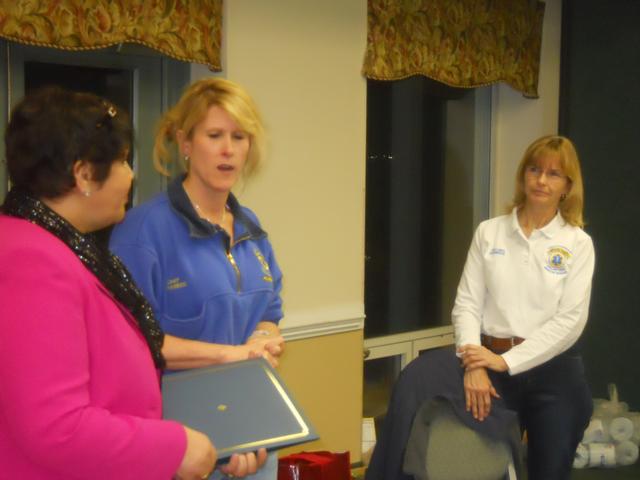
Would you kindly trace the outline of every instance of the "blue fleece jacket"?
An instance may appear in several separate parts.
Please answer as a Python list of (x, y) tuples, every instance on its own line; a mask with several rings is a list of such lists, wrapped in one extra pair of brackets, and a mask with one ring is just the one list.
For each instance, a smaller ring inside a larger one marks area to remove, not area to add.
[(110, 249), (121, 258), (150, 302), (159, 321), (165, 332), (180, 337), (234, 345), (245, 343), (260, 321), (279, 322), (283, 315), (280, 295), (282, 276), (266, 233), (262, 230), (254, 213), (239, 204), (234, 196), (230, 195), (228, 205), (234, 216), (234, 244), (230, 245), (228, 236), (224, 230), (200, 218), (191, 204), (182, 185), (183, 177), (170, 182), (168, 191), (129, 211), (122, 223), (116, 226), (110, 240)]

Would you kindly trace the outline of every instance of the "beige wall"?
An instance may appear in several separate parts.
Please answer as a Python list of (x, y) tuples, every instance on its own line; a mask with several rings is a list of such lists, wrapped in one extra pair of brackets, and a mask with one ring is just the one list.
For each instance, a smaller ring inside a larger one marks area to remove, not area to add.
[(361, 445), (362, 385), (361, 381), (363, 360), (362, 345), (362, 330), (343, 334), (323, 336), (305, 340), (288, 342), (279, 371), (285, 382), (319, 433), (321, 440), (285, 450), (282, 454), (300, 450), (313, 450), (350, 451), (352, 462), (359, 461)]
[[(315, 322), (357, 317), (363, 313), (364, 165), (366, 110), (366, 85), (359, 73), (366, 37), (366, 2), (333, 0), (322, 2), (307, 0), (237, 0), (225, 3), (225, 76), (243, 82), (258, 99), (271, 132), (272, 155), (268, 167), (241, 195), (260, 215), (272, 236), (286, 276), (285, 299), (288, 318), (284, 325), (307, 325)], [(492, 115), (492, 137), (491, 214), (500, 214), (512, 196), (515, 169), (526, 146), (534, 139), (544, 134), (558, 132), (561, 0), (546, 0), (538, 100), (527, 99), (506, 84), (493, 86)], [(196, 67), (194, 73), (196, 77), (207, 70)]]
[[(223, 43), (223, 76), (243, 84), (255, 98), (261, 108), (270, 137), (270, 153), (266, 168), (239, 193), (243, 201), (257, 212), (270, 235), (285, 277), (284, 298), (286, 313), (285, 328), (363, 317), (364, 200), (366, 112), (366, 83), (360, 72), (366, 41), (366, 1), (316, 0), (236, 0), (225, 4), (225, 33)], [(194, 69), (194, 76), (209, 74), (204, 68)]]
[[(225, 28), (222, 75), (245, 85), (259, 103), (270, 134), (270, 157), (265, 170), (240, 193), (241, 199), (257, 212), (271, 236), (285, 276), (285, 331), (363, 317), (364, 196), (365, 174), (366, 81), (359, 75), (366, 39), (366, 0), (342, 0), (235, 0), (225, 3)], [(360, 424), (362, 393), (362, 334), (361, 330), (290, 341), (279, 371), (321, 434), (322, 440), (293, 449), (351, 450), (353, 462), (360, 459)], [(506, 85), (494, 85), (491, 116), (492, 214), (500, 213), (512, 194), (514, 170), (524, 149), (536, 136), (557, 131), (561, 0), (547, 0), (538, 100), (529, 100)], [(211, 74), (204, 67), (193, 65), (192, 78)]]
[(492, 216), (503, 213), (513, 194), (515, 171), (525, 149), (534, 140), (542, 135), (558, 133), (560, 63), (561, 0), (546, 0), (539, 82), (539, 98), (534, 100), (525, 98), (506, 84), (500, 84), (494, 87), (493, 95), (492, 142)]
[[(279, 370), (293, 393), (318, 429), (321, 440), (295, 449), (350, 450), (353, 462), (360, 459), (362, 400), (362, 330), (364, 287), (364, 196), (365, 174), (366, 83), (360, 72), (366, 41), (366, 0), (270, 0), (234, 0), (224, 3), (223, 76), (243, 84), (257, 101), (266, 123), (270, 142), (269, 158), (264, 170), (238, 193), (242, 201), (257, 213), (270, 236), (285, 277), (283, 298), (285, 310), (284, 329), (297, 331), (322, 324), (330, 331), (333, 324), (347, 321), (356, 326), (354, 331), (289, 342)], [(211, 74), (206, 68), (193, 65), (192, 79)]]

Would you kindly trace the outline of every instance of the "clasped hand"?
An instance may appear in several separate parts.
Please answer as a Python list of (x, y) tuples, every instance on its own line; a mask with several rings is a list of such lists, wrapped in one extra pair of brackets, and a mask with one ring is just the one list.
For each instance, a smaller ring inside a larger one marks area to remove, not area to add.
[(284, 350), (284, 340), (282, 336), (278, 335), (271, 336), (251, 336), (245, 345), (251, 349), (255, 349), (249, 358), (262, 356), (275, 368), (279, 364), (278, 359)]
[(466, 371), (478, 368), (486, 368), (498, 372), (502, 372), (508, 370), (508, 366), (502, 356), (494, 353), (488, 349), (482, 346), (469, 344), (463, 346), (458, 349), (458, 353), (462, 360), (462, 364)]
[(465, 345), (457, 349), (461, 359), (463, 368), (465, 369), (464, 379), (464, 383), (466, 410), (471, 412), (473, 416), (476, 420), (482, 421), (490, 414), (491, 408), (492, 398), (501, 398), (492, 384), (487, 371), (489, 369), (499, 372), (506, 371), (508, 367), (502, 356), (498, 355), (483, 347), (478, 345)]

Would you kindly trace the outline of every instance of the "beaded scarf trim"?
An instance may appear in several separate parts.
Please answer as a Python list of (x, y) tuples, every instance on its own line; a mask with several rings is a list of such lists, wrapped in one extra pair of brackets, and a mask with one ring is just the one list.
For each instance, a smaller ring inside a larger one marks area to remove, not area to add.
[(98, 244), (91, 234), (84, 235), (43, 203), (22, 190), (14, 188), (7, 194), (2, 210), (5, 214), (24, 219), (47, 230), (67, 245), (82, 262), (99, 280), (102, 284), (113, 296), (119, 302), (129, 311), (136, 321), (149, 347), (156, 367), (162, 368), (166, 365), (161, 350), (164, 339), (164, 335), (156, 320), (152, 309), (148, 302), (133, 280), (131, 275), (119, 258)]

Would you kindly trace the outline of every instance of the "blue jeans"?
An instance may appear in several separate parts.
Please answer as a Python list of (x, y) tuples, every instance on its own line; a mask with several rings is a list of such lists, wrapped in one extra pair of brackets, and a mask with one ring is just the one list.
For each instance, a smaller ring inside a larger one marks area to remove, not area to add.
[[(277, 452), (270, 452), (266, 461), (262, 468), (261, 468), (254, 474), (243, 478), (246, 480), (277, 480), (278, 464), (278, 456)], [(209, 479), (214, 480), (220, 480), (226, 478), (220, 471), (216, 469), (215, 474)]]
[(528, 371), (512, 376), (507, 373), (490, 372), (492, 383), (509, 408), (518, 412), (521, 428), (527, 430), (527, 467), (529, 480), (566, 480), (570, 478), (571, 469), (576, 449), (589, 422), (592, 412), (592, 402), (591, 393), (586, 380), (582, 359), (580, 355), (570, 350), (555, 357), (543, 364)]

